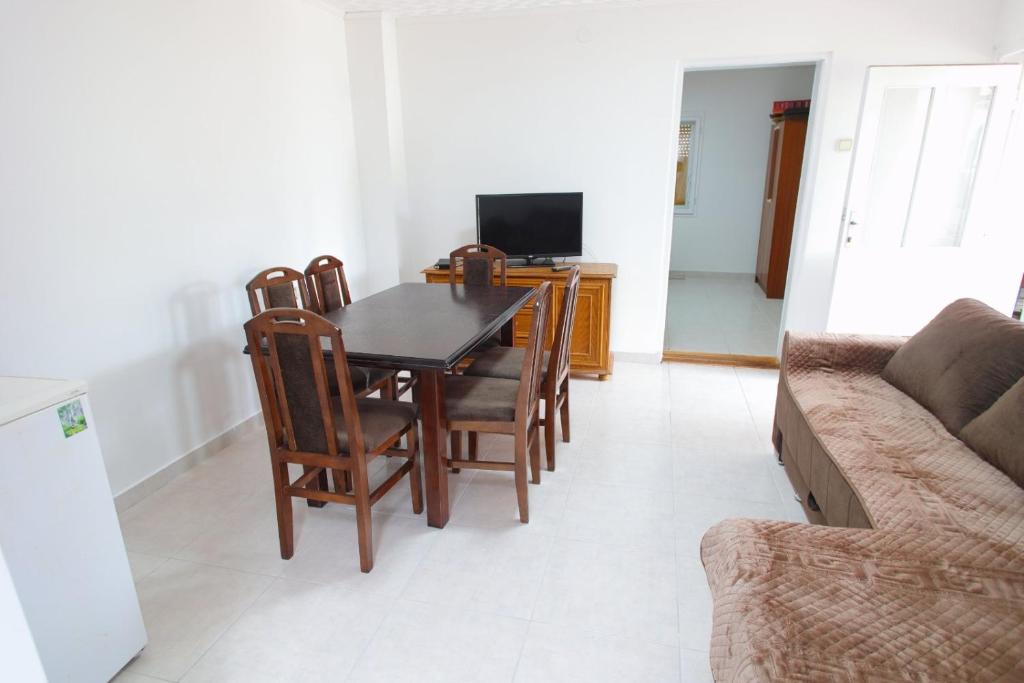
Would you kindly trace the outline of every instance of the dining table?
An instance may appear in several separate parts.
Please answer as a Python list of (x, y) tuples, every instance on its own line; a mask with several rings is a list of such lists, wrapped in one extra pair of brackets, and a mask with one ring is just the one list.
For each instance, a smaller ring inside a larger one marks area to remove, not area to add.
[(443, 528), (449, 520), (447, 426), (445, 414), (444, 376), (477, 347), (493, 336), (500, 335), (502, 345), (512, 345), (512, 318), (536, 294), (533, 287), (503, 287), (480, 285), (403, 283), (327, 313), (323, 316), (341, 329), (348, 362), (353, 365), (412, 371), (417, 377), (413, 395), (420, 408), (427, 517), (428, 525)]

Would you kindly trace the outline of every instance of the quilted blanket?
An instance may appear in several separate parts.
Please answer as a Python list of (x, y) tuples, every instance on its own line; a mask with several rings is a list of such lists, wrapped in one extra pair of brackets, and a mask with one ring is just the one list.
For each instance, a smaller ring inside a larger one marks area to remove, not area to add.
[(777, 412), (777, 440), (787, 464), (818, 498), (827, 526), (756, 520), (726, 520), (707, 532), (700, 548), (714, 599), (714, 627), (710, 655), (717, 681), (1024, 681), (1024, 491), (952, 436), (932, 414), (881, 378), (880, 373), (903, 339), (829, 335), (788, 336), (786, 341)]

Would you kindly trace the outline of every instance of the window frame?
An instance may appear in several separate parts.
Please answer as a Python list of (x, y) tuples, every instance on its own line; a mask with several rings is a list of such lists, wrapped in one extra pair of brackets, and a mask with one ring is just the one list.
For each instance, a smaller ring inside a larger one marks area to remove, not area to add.
[[(673, 204), (673, 215), (695, 215), (697, 210), (699, 168), (701, 156), (701, 150), (703, 134), (704, 118), (702, 113), (683, 111), (680, 116), (679, 125), (689, 122), (693, 122), (693, 129), (691, 133), (690, 154), (687, 170), (686, 188), (689, 201), (683, 205)], [(678, 164), (678, 147), (675, 156)]]

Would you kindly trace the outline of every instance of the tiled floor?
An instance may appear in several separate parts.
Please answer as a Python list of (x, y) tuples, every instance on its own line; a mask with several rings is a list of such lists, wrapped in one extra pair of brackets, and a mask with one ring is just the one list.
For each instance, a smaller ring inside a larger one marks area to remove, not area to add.
[(782, 300), (767, 299), (752, 277), (727, 274), (702, 273), (685, 275), (685, 279), (670, 278), (669, 284), (665, 342), (665, 348), (669, 350), (747, 355), (776, 355), (782, 310)]
[[(452, 520), (444, 530), (428, 528), (425, 516), (413, 516), (407, 486), (398, 486), (374, 508), (375, 569), (368, 575), (359, 573), (353, 511), (338, 505), (314, 510), (296, 503), (296, 555), (290, 562), (279, 559), (265, 436), (255, 432), (122, 513), (122, 524), (150, 638), (149, 646), (118, 680), (123, 682), (180, 681), (707, 681), (711, 600), (697, 550), (707, 527), (728, 516), (749, 516), (804, 520), (782, 469), (776, 465), (769, 442), (777, 372), (676, 364), (646, 365), (619, 363), (611, 382), (573, 381), (573, 443), (559, 445), (557, 472), (544, 472), (541, 486), (530, 486), (531, 524), (518, 523), (511, 474), (467, 471), (451, 476)], [(491, 454), (509, 457), (511, 440), (488, 438), (482, 444)]]

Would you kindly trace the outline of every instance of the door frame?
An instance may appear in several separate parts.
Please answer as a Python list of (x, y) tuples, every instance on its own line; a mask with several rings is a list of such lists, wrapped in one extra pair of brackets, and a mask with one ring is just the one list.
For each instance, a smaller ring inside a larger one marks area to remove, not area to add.
[[(678, 124), (683, 108), (685, 72), (808, 65), (815, 66), (811, 97), (812, 103), (809, 118), (799, 188), (781, 320), (775, 355), (779, 355), (789, 313), (790, 293), (795, 281), (799, 279), (801, 265), (804, 259), (809, 229), (811, 199), (822, 146), (824, 122), (824, 112), (831, 73), (832, 54), (828, 52), (809, 52), (704, 60), (681, 59), (676, 62), (673, 91), (671, 127), (666, 132), (666, 149), (665, 224), (662, 241), (662, 271), (665, 277), (659, 298), (659, 339), (663, 340), (667, 323), (667, 305), (674, 220), (674, 192), (676, 160), (673, 150), (678, 138)], [(658, 353), (659, 361), (663, 360), (664, 342)]]

